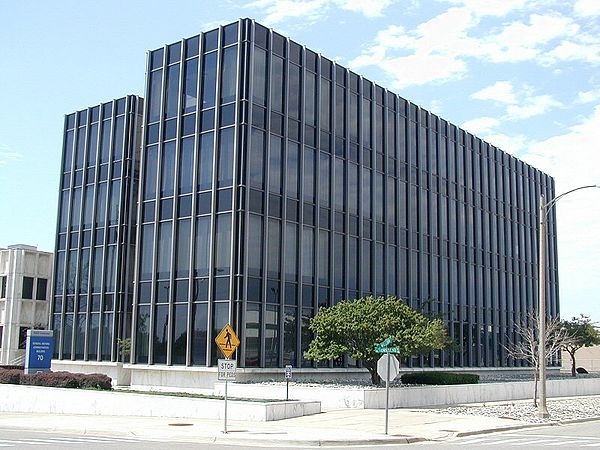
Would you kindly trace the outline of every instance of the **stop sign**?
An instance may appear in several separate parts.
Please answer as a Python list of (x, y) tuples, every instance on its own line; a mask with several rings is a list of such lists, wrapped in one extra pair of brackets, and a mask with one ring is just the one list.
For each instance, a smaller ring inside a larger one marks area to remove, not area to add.
[(386, 379), (388, 375), (388, 354), (383, 354), (379, 359), (377, 363), (377, 372), (380, 377), (385, 381), (390, 381), (394, 380), (399, 373), (400, 366), (398, 361), (396, 357), (392, 355), (389, 355), (389, 361), (390, 365), (389, 370), (389, 379)]

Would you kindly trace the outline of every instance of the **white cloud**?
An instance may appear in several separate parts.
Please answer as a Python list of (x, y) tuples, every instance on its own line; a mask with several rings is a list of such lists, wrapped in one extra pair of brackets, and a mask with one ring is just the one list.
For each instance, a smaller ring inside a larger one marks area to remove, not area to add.
[(486, 134), (483, 136), (484, 140), (490, 143), (508, 153), (512, 154), (516, 154), (520, 152), (525, 148), (527, 140), (525, 136), (521, 135), (517, 135), (511, 136), (501, 133), (493, 133), (489, 134)]
[(500, 17), (516, 10), (521, 9), (526, 6), (528, 0), (450, 0), (451, 4), (460, 5), (480, 16), (496, 16)]
[(581, 104), (589, 103), (594, 102), (598, 100), (600, 100), (600, 88), (588, 91), (582, 91), (578, 92), (577, 96), (576, 103)]
[(494, 129), (501, 123), (499, 119), (485, 116), (477, 118), (464, 122), (460, 127), (476, 135), (482, 135), (489, 132)]
[(577, 15), (587, 17), (600, 15), (600, 2), (597, 0), (578, 0), (573, 7), (574, 11)]
[(560, 61), (575, 61), (580, 60), (592, 64), (596, 64), (600, 63), (600, 41), (583, 43), (578, 43), (570, 40), (566, 40), (561, 42), (558, 46), (546, 53), (540, 56), (540, 62), (547, 65), (554, 64)]
[(489, 100), (500, 103), (507, 104), (513, 104), (517, 103), (517, 99), (515, 95), (512, 83), (508, 81), (498, 81), (491, 85), (486, 87), (472, 94), (470, 98), (481, 100)]
[[(561, 292), (579, 293), (590, 296), (590, 298), (562, 298), (562, 303), (569, 303), (571, 313), (597, 313), (597, 309), (593, 311), (588, 310), (576, 311), (572, 305), (597, 304), (597, 293), (600, 286), (600, 273), (598, 266), (600, 255), (600, 189), (587, 189), (570, 195), (557, 203), (556, 210), (557, 215), (560, 279)], [(523, 159), (554, 177), (556, 182), (556, 195), (579, 186), (591, 184), (600, 184), (600, 153), (597, 146), (600, 141), (600, 105), (597, 105), (591, 115), (585, 118), (562, 134), (554, 136), (530, 146)]]
[(347, 10), (361, 13), (367, 17), (377, 17), (382, 15), (383, 10), (394, 2), (391, 0), (334, 0), (334, 3), (341, 8)]
[(0, 144), (0, 168), (6, 166), (11, 163), (16, 162), (23, 160), (23, 155), (20, 153), (12, 150), (5, 144)]
[(533, 14), (529, 18), (529, 23), (515, 22), (508, 24), (502, 31), (483, 40), (483, 46), (485, 50), (484, 57), (494, 62), (512, 62), (532, 60), (542, 53), (544, 45), (555, 39), (567, 36), (575, 36), (579, 30), (579, 26), (570, 18), (554, 14), (548, 15)]
[(562, 103), (556, 100), (551, 96), (547, 94), (539, 95), (534, 95), (530, 87), (524, 86), (516, 92), (512, 83), (508, 81), (497, 81), (497, 82), (478, 91), (472, 94), (470, 98), (481, 100), (489, 100), (506, 108), (506, 116), (502, 119), (512, 120), (524, 119), (543, 114), (549, 111), (553, 108), (563, 106)]
[(288, 18), (299, 17), (307, 18), (311, 20), (315, 19), (324, 14), (327, 0), (308, 0), (304, 1), (290, 0), (256, 0), (245, 5), (245, 7), (263, 9), (267, 14), (262, 21), (268, 24), (274, 24)]
[(359, 13), (369, 18), (381, 16), (383, 12), (395, 0), (256, 0), (245, 4), (245, 7), (261, 9), (265, 11), (267, 15), (261, 20), (267, 24), (275, 24), (290, 18), (302, 18), (310, 21), (317, 20), (327, 13), (331, 7), (337, 7), (346, 10)]

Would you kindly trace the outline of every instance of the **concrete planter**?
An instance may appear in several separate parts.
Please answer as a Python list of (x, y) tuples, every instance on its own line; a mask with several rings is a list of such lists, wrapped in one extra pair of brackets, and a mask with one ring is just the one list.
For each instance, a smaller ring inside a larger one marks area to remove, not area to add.
[[(499, 401), (522, 400), (533, 398), (533, 382), (523, 382), (489, 383), (466, 385), (408, 387), (390, 389), (390, 408), (406, 408), (440, 406), (470, 403), (478, 403)], [(290, 387), (290, 398), (306, 400), (319, 400), (324, 408), (354, 408), (377, 409), (385, 408), (385, 389), (375, 389), (355, 388), (339, 389), (316, 386), (305, 386), (293, 384)], [(589, 379), (559, 380), (548, 380), (547, 385), (547, 397), (564, 397), (584, 395), (600, 395), (600, 378)], [(285, 393), (285, 387), (281, 385), (241, 384), (233, 383), (228, 386), (229, 395), (259, 398), (281, 398)], [(216, 383), (214, 393), (221, 396), (225, 388), (223, 383)]]
[[(194, 398), (172, 397), (155, 395), (100, 391), (0, 384), (0, 412), (46, 413), (67, 414), (154, 417), (177, 417), (193, 419), (219, 419), (223, 417), (224, 402), (220, 400)], [(232, 420), (261, 421), (270, 421), (321, 413), (320, 402), (302, 402), (298, 401), (265, 403), (254, 402), (228, 401), (228, 418)]]

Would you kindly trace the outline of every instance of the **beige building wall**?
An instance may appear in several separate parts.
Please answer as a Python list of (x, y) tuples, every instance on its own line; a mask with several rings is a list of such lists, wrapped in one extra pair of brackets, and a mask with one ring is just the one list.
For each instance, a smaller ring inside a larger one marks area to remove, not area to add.
[[(583, 367), (589, 372), (600, 372), (600, 346), (594, 346), (592, 347), (584, 347), (580, 349), (575, 353), (576, 367)], [(571, 357), (567, 352), (563, 351), (562, 354), (562, 371), (571, 371)]]
[[(25, 245), (12, 245), (7, 248), (0, 248), (0, 364), (21, 364), (25, 353), (23, 341), (27, 329), (40, 328), (47, 328), (51, 290), (53, 263), (53, 253), (38, 251), (36, 247)], [(26, 278), (28, 283), (23, 283)]]

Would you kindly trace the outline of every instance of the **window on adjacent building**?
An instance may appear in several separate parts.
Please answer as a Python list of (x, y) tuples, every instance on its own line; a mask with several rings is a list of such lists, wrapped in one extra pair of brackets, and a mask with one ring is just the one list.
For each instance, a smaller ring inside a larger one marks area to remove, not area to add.
[(28, 328), (26, 327), (20, 327), (19, 330), (19, 342), (18, 349), (26, 349), (27, 333)]
[(37, 279), (36, 292), (36, 300), (45, 300), (47, 299), (46, 295), (47, 289), (47, 282), (48, 280), (44, 278), (39, 278)]
[(33, 299), (33, 289), (34, 279), (31, 277), (23, 277), (23, 281), (22, 298), (27, 299)]
[(2, 276), (1, 278), (0, 276), (0, 298), (6, 298), (7, 278), (6, 276)]
[(0, 348), (2, 348), (3, 332), (3, 326), (0, 326)]

